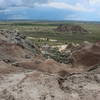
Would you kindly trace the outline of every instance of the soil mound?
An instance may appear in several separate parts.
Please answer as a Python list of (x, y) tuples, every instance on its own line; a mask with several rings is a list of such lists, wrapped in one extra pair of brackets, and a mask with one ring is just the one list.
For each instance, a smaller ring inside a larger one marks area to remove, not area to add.
[(29, 61), (24, 61), (22, 62), (14, 63), (14, 66), (21, 67), (26, 69), (30, 69), (39, 71), (51, 74), (57, 74), (63, 76), (65, 76), (67, 74), (76, 73), (80, 73), (85, 71), (81, 68), (72, 68), (72, 65), (68, 65), (60, 63), (57, 62), (51, 59), (44, 60), (40, 60), (36, 59), (37, 60)]
[(72, 55), (73, 59), (73, 64), (76, 66), (80, 65), (81, 66), (86, 66), (86, 68), (90, 68), (89, 67), (91, 68), (92, 67), (100, 64), (100, 42), (98, 42), (94, 44), (90, 43), (92, 44), (88, 43), (90, 44), (85, 44), (81, 46), (80, 47), (78, 50), (74, 51)]

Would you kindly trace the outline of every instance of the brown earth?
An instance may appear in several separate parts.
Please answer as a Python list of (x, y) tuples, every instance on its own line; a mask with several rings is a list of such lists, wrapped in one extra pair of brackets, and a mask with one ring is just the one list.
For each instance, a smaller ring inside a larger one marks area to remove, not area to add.
[[(34, 56), (34, 54), (26, 49), (25, 49), (18, 45), (13, 43), (14, 44), (8, 43), (2, 43), (4, 42), (0, 43), (0, 58), (1, 60), (8, 61), (8, 63), (11, 62), (9, 63), (13, 62), (27, 59), (30, 58), (31, 60), (32, 56)], [(27, 57), (28, 57), (29, 58), (27, 58)]]
[[(91, 100), (100, 100), (100, 65), (96, 66), (100, 61), (100, 44), (99, 42), (95, 44), (89, 43), (91, 44), (86, 44), (82, 45), (74, 50), (72, 53), (73, 63), (69, 65), (65, 64), (59, 63), (51, 59), (46, 59), (43, 57), (35, 44), (31, 44), (31, 42), (27, 41), (24, 36), (22, 36), (18, 33), (10, 31), (5, 30), (1, 30), (0, 33), (0, 100)], [(94, 68), (91, 70), (89, 69)]]
[(84, 45), (80, 46), (80, 48), (78, 50), (74, 51), (72, 55), (73, 59), (73, 66), (84, 66), (86, 68), (90, 68), (100, 64), (100, 42), (96, 42), (98, 43), (92, 44), (93, 43), (85, 45), (83, 46)]
[(25, 73), (21, 73), (11, 74), (4, 76), (0, 77), (0, 99), (3, 100), (91, 100), (100, 100), (100, 68), (98, 68), (95, 70), (90, 72), (84, 73), (79, 74), (67, 75), (63, 78), (62, 78), (55, 74), (48, 74), (43, 72), (35, 71)]

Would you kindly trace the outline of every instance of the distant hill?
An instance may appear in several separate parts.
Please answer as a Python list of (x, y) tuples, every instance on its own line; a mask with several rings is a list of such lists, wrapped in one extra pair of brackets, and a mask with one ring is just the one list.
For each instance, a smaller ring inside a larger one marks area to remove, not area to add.
[(88, 33), (88, 31), (82, 27), (78, 25), (76, 25), (72, 24), (74, 25), (68, 24), (64, 25), (59, 25), (56, 30), (57, 31), (61, 32), (65, 32), (78, 33)]

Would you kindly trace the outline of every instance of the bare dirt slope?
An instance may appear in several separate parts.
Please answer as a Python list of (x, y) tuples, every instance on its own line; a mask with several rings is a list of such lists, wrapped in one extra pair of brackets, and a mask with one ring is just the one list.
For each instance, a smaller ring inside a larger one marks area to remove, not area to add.
[(91, 72), (80, 74), (66, 75), (66, 77), (64, 78), (62, 78), (55, 74), (49, 74), (41, 72), (35, 71), (31, 72), (23, 73), (10, 74), (5, 76), (0, 77), (0, 100), (91, 100), (100, 100), (100, 68), (97, 69)]
[(84, 68), (90, 68), (100, 64), (100, 42), (98, 42), (94, 44), (93, 43), (85, 44), (86, 45), (81, 45), (78, 50), (74, 51), (72, 55), (74, 62), (73, 60), (73, 65), (76, 66), (84, 66)]

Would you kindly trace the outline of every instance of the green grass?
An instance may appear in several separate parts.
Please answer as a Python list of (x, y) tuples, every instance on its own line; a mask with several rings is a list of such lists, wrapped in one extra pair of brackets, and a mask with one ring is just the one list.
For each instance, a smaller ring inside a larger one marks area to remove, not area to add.
[[(0, 22), (0, 29), (7, 29), (12, 30), (16, 29), (20, 31), (20, 32), (28, 37), (32, 37), (37, 38), (34, 40), (35, 39), (31, 39), (32, 41), (37, 43), (39, 44), (43, 44), (47, 43), (52, 45), (55, 44), (55, 45), (57, 44), (61, 44), (61, 43), (63, 44), (67, 42), (71, 42), (80, 43), (84, 41), (88, 41), (93, 42), (100, 40), (100, 25), (99, 23), (81, 22), (72, 22), (68, 21), (67, 23), (67, 21), (63, 22), (65, 21), (59, 22), (52, 22), (54, 21), (50, 22), (51, 21), (47, 22), (46, 21), (44, 22), (42, 21), (38, 22), (40, 21), (36, 22), (26, 21), (27, 22), (23, 21), (13, 21), (3, 22), (4, 21)], [(72, 33), (62, 32), (56, 32), (55, 29), (56, 29), (58, 25), (60, 25), (61, 24), (77, 24), (81, 26), (90, 32), (89, 33), (89, 34), (76, 33), (70, 34)], [(43, 40), (45, 41), (41, 41), (37, 40), (38, 37), (38, 39), (41, 38), (45, 38), (58, 40), (58, 42), (53, 42), (47, 41)]]

